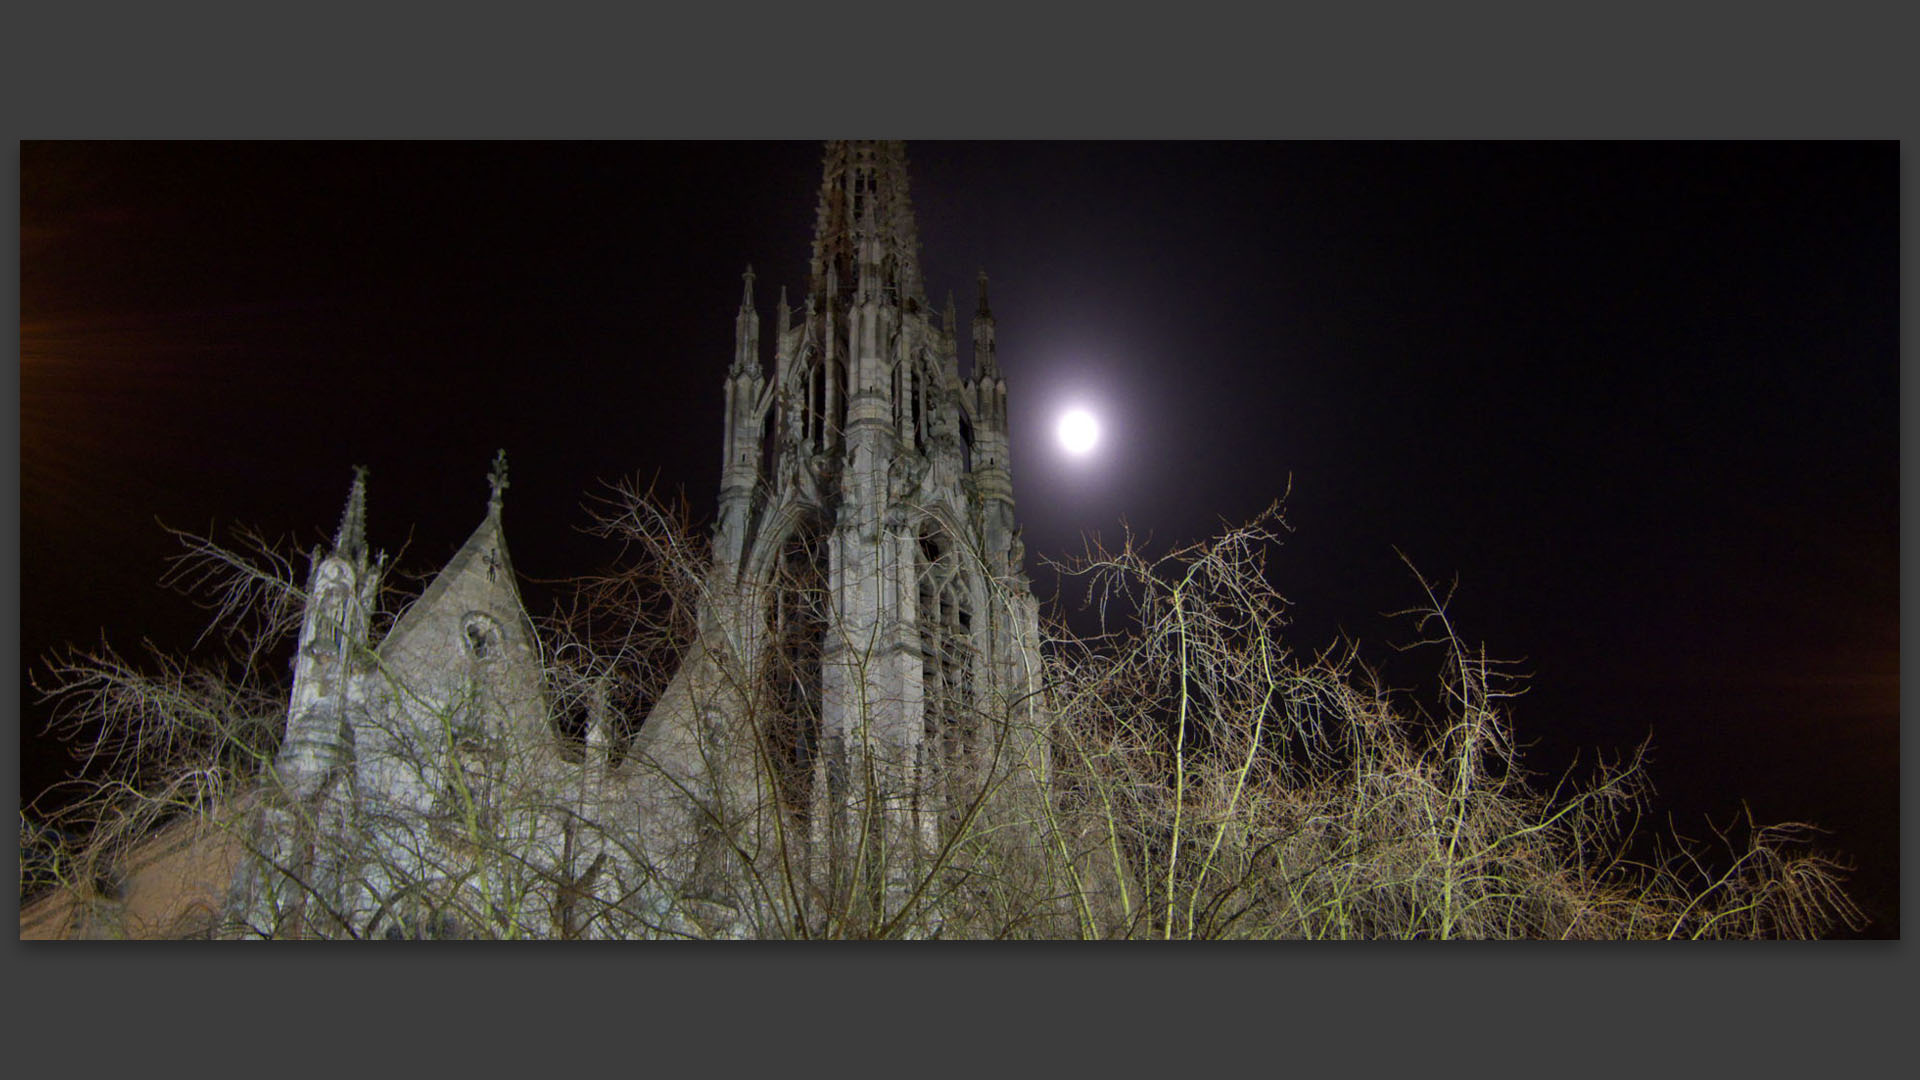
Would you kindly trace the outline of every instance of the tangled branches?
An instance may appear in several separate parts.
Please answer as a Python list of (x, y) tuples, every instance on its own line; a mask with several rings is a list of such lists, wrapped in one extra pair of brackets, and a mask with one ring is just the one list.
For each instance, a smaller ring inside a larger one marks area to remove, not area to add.
[[(215, 665), (155, 656), (142, 667), (105, 648), (55, 656), (34, 677), (82, 761), (70, 798), (22, 815), (22, 897), (64, 891), (80, 906), (122, 893), (156, 838), (189, 825), (268, 860), (296, 885), (291, 919), (254, 927), (264, 933), (331, 920), (345, 934), (365, 932), (349, 912), (324, 910), (322, 879), (352, 877), (393, 925), (462, 936), (663, 936), (740, 935), (1151, 938), (1814, 938), (1862, 921), (1842, 887), (1846, 866), (1812, 849), (1813, 830), (1797, 824), (1716, 829), (1713, 842), (1645, 841), (1640, 816), (1651, 797), (1640, 750), (1543, 791), (1522, 767), (1506, 705), (1520, 684), (1509, 668), (1469, 644), (1448, 613), (1449, 594), (1416, 572), (1411, 651), (1432, 657), (1433, 686), (1424, 696), (1386, 689), (1352, 642), (1297, 653), (1268, 564), (1286, 529), (1277, 507), (1210, 542), (1162, 555), (1095, 548), (1064, 570), (1084, 581), (1105, 629), (1095, 636), (1053, 630), (1031, 690), (997, 697), (926, 697), (927, 731), (973, 733), (928, 743), (949, 759), (941, 793), (921, 792), (918, 824), (881, 844), (855, 843), (856, 870), (821, 870), (836, 835), (824, 797), (842, 783), (823, 763), (815, 653), (794, 652), (789, 663), (687, 664), (713, 617), (705, 554), (683, 513), (630, 486), (601, 501), (595, 530), (626, 546), (615, 570), (585, 579), (542, 629), (541, 668), (552, 747), (474, 735), (449, 707), (437, 739), (418, 740), (396, 727), (383, 744), (391, 767), (417, 771), (430, 829), (362, 807), (354, 852), (318, 850), (326, 811), (276, 794), (273, 766), (287, 723), (287, 689), (276, 659), (304, 599), (280, 555), (246, 556), (193, 537), (176, 579), (211, 596), (229, 656)], [(748, 779), (720, 795), (649, 758), (638, 729), (677, 692), (709, 769), (744, 769)], [(669, 844), (628, 795), (656, 765), (695, 805)], [(817, 596), (768, 609), (774, 628), (810, 627)], [(292, 823), (273, 844), (259, 841), (259, 813)], [(384, 861), (369, 861), (364, 836), (385, 834)], [(788, 589), (826, 588), (808, 576)]]
[(1072, 567), (1105, 610), (1129, 610), (1129, 624), (1093, 645), (1062, 637), (1053, 674), (1063, 810), (1090, 879), (1104, 882), (1084, 930), (1103, 936), (1311, 938), (1550, 938), (1819, 936), (1861, 917), (1841, 888), (1843, 865), (1807, 849), (1807, 826), (1747, 827), (1743, 841), (1720, 837), (1732, 862), (1677, 839), (1655, 860), (1631, 858), (1638, 815), (1651, 793), (1637, 753), (1579, 783), (1538, 792), (1520, 767), (1504, 701), (1519, 690), (1511, 671), (1467, 644), (1449, 618), (1446, 594), (1415, 573), (1424, 603), (1409, 612), (1420, 649), (1439, 661), (1433, 706), (1387, 692), (1350, 644), (1309, 656), (1294, 655), (1283, 638), (1285, 601), (1268, 580), (1265, 561), (1285, 528), (1277, 508), (1211, 542), (1152, 559), (1127, 544), (1115, 553), (1095, 548)]

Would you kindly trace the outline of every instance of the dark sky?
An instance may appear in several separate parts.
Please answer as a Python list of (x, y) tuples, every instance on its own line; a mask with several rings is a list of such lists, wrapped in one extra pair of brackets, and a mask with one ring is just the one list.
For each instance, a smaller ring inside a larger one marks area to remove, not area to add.
[[(1122, 518), (1163, 548), (1256, 513), (1291, 484), (1292, 535), (1274, 573), (1296, 606), (1296, 647), (1309, 651), (1345, 630), (1406, 683), (1432, 674), (1389, 651), (1410, 629), (1382, 616), (1420, 599), (1395, 547), (1433, 578), (1459, 577), (1455, 623), (1534, 675), (1513, 713), (1533, 766), (1556, 774), (1577, 753), (1620, 753), (1651, 733), (1662, 804), (1691, 835), (1749, 802), (1757, 818), (1819, 821), (1862, 863), (1861, 900), (1897, 935), (1898, 687), (1898, 145), (1810, 143), (912, 143), (908, 151), (928, 290), (970, 308), (975, 271), (988, 271), (1012, 410), (1015, 486), (1030, 557), (1068, 554), (1085, 531), (1115, 538)], [(783, 282), (799, 300), (818, 180), (818, 143), (24, 144), (21, 155), (22, 664), (64, 641), (185, 646), (200, 613), (155, 586), (173, 545), (155, 523), (202, 529), (245, 523), (312, 543), (333, 529), (354, 464), (368, 465), (371, 539), (420, 573), (438, 569), (485, 511), (487, 460), (502, 445), (513, 463), (507, 522), (517, 569), (538, 580), (589, 571), (612, 553), (580, 533), (582, 496), (604, 478), (653, 475), (709, 516), (717, 480), (722, 382), (745, 264), (757, 269), (763, 320)], [(1052, 446), (1052, 417), (1075, 401), (1101, 412), (1108, 440), (1089, 461), (1070, 462)], [(45, 718), (26, 690), (22, 794), (45, 787), (60, 766), (33, 733)]]

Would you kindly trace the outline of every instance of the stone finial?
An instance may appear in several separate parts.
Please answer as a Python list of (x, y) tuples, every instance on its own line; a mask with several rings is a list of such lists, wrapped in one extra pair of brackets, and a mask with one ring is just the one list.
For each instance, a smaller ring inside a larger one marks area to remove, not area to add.
[(497, 451), (489, 474), (490, 496), (490, 511), (497, 514), (503, 507), (503, 494), (508, 485), (508, 472), (506, 451), (502, 448)]
[(978, 275), (979, 299), (973, 322), (974, 378), (984, 383), (999, 377), (994, 352), (994, 324), (988, 297), (988, 277), (982, 269)]
[(753, 302), (753, 286), (755, 275), (752, 267), (749, 262), (743, 275), (744, 283), (742, 305), (742, 309), (751, 309)]

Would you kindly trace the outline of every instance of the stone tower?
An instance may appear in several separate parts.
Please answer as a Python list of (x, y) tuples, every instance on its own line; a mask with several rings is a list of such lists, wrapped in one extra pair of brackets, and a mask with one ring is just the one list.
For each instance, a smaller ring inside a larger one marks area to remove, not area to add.
[(331, 549), (323, 555), (317, 546), (311, 555), (306, 604), (295, 657), (286, 734), (275, 768), (282, 782), (302, 799), (318, 797), (339, 780), (342, 769), (352, 764), (357, 712), (363, 707), (363, 693), (354, 676), (365, 674), (371, 614), (379, 591), (383, 559), (370, 561), (365, 535), (365, 470), (357, 468)]
[(751, 675), (765, 717), (779, 795), (805, 824), (815, 851), (847, 852), (857, 837), (894, 843), (938, 838), (942, 822), (963, 815), (989, 773), (1012, 762), (1004, 734), (1032, 728), (1038, 611), (1023, 570), (1009, 469), (1006, 384), (998, 365), (984, 273), (971, 326), (972, 376), (962, 378), (953, 300), (937, 315), (925, 297), (902, 144), (864, 141), (827, 144), (805, 297), (795, 310), (783, 290), (774, 310), (770, 375), (748, 268), (725, 393), (724, 454), (707, 625)]
[(323, 920), (318, 911), (334, 905), (352, 877), (351, 858), (337, 841), (355, 818), (357, 745), (369, 725), (369, 682), (373, 668), (369, 626), (380, 588), (384, 557), (370, 561), (366, 540), (365, 469), (356, 469), (342, 518), (329, 551), (313, 549), (283, 741), (274, 763), (277, 796), (263, 806), (257, 834), (264, 858), (243, 868), (236, 885), (237, 912), (246, 924), (293, 935), (309, 933)]
[(231, 904), (242, 934), (391, 936), (550, 935), (776, 936), (798, 931), (932, 932), (944, 915), (916, 884), (955, 867), (950, 839), (966, 827), (1006, 822), (1045, 779), (1036, 604), (1024, 573), (1010, 478), (1007, 399), (983, 273), (971, 326), (971, 377), (961, 377), (958, 323), (950, 297), (937, 315), (925, 299), (902, 146), (891, 142), (833, 142), (826, 149), (805, 296), (796, 310), (782, 291), (766, 343), (748, 268), (724, 384), (723, 455), (712, 557), (701, 584), (698, 636), (626, 748), (608, 742), (602, 697), (583, 746), (563, 751), (550, 717), (546, 656), (521, 603), (501, 526), (505, 459), (496, 460), (486, 516), (451, 561), (377, 642), (369, 629), (382, 567), (366, 553), (364, 477), (357, 475), (331, 552), (315, 554), (284, 740), (247, 863), (236, 873)]

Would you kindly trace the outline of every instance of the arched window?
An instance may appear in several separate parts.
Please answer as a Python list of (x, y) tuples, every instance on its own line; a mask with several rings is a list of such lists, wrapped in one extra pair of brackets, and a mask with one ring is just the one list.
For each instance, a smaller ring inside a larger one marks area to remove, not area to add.
[(333, 658), (341, 656), (354, 633), (353, 577), (345, 562), (337, 557), (329, 557), (321, 563), (316, 578), (310, 611), (310, 634), (306, 652), (317, 657)]
[(925, 434), (926, 418), (924, 414), (925, 394), (924, 375), (916, 369), (912, 371), (909, 387), (910, 405), (912, 421), (913, 443), (915, 451), (924, 452), (926, 443)]
[(804, 820), (811, 804), (813, 767), (819, 743), (823, 680), (821, 657), (828, 628), (828, 533), (815, 518), (800, 522), (782, 546), (773, 567), (772, 590), (768, 611), (768, 643), (765, 656), (766, 722), (761, 726), (777, 789), (790, 815)]
[(314, 647), (325, 655), (337, 655), (344, 646), (348, 596), (346, 585), (336, 583), (327, 586), (322, 592), (318, 607), (319, 619), (313, 641)]
[(924, 794), (940, 803), (951, 822), (965, 810), (965, 796), (978, 763), (979, 719), (974, 683), (976, 649), (974, 600), (959, 551), (948, 534), (930, 519), (919, 533), (918, 600), (918, 626), (921, 649), (924, 728), (922, 761)]
[(829, 428), (828, 445), (838, 444), (845, 429), (850, 397), (847, 368), (843, 360), (834, 360), (832, 364), (829, 381), (832, 388), (828, 404)]
[[(776, 464), (781, 441), (781, 425), (790, 421), (783, 415), (784, 406), (778, 405), (768, 408), (758, 421), (760, 425), (760, 464), (764, 475), (771, 475)], [(784, 395), (784, 388), (780, 393)]]
[(806, 436), (809, 445), (817, 449), (826, 445), (826, 420), (828, 387), (824, 362), (808, 366), (808, 394)]

